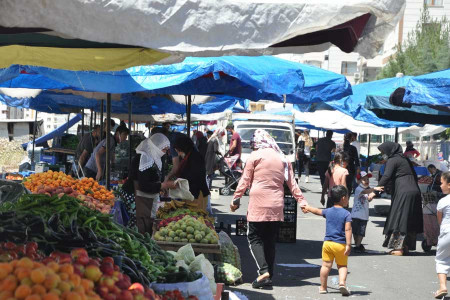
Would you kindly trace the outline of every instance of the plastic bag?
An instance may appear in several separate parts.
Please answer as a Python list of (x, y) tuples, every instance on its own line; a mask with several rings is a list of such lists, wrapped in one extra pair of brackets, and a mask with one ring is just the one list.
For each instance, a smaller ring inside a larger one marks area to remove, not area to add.
[(221, 282), (227, 284), (234, 284), (242, 278), (242, 272), (238, 269), (232, 265), (227, 263), (221, 263), (217, 266), (217, 270), (216, 277), (217, 282)]
[(20, 183), (15, 182), (7, 180), (0, 180), (0, 203), (7, 202), (15, 202), (25, 193), (25, 189), (23, 185)]
[(210, 283), (210, 287), (214, 295), (216, 292), (216, 284), (214, 276), (214, 268), (208, 259), (205, 258), (204, 254), (199, 254), (189, 266), (189, 270), (193, 272), (201, 271), (199, 272), (201, 272), (208, 278)]
[(180, 199), (185, 200), (192, 201), (195, 199), (189, 189), (189, 184), (188, 180), (180, 178), (178, 178), (175, 182), (175, 183), (177, 187), (176, 189), (169, 189), (169, 197), (175, 199)]
[(195, 254), (191, 244), (187, 244), (179, 249), (175, 258), (177, 261), (181, 260), (185, 261), (188, 265), (192, 263), (193, 262), (195, 258)]
[(177, 252), (169, 250), (167, 251), (166, 252), (170, 254), (174, 257), (175, 257), (177, 256)]
[(176, 267), (182, 267), (187, 270), (189, 270), (189, 267), (184, 260), (179, 260), (178, 262), (177, 260)]
[(195, 296), (200, 300), (213, 300), (213, 295), (209, 285), (209, 280), (204, 274), (201, 278), (195, 281), (191, 282), (167, 283), (151, 283), (150, 287), (157, 293), (159, 294), (163, 293), (167, 291), (179, 290), (184, 297)]
[(227, 263), (232, 265), (238, 269), (241, 270), (241, 263), (240, 256), (238, 248), (234, 245), (230, 237), (223, 231), (222, 230), (219, 234), (219, 242), (221, 250), (222, 260), (223, 263)]

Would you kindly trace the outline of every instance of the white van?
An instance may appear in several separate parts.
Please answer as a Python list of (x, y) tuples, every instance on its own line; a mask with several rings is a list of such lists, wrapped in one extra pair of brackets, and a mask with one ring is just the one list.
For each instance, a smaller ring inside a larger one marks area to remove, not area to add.
[[(294, 164), (296, 159), (295, 154), (295, 126), (293, 122), (290, 122), (288, 117), (285, 122), (282, 117), (278, 116), (239, 114), (233, 114), (233, 120), (234, 127), (241, 137), (242, 151), (241, 160), (245, 163), (249, 155), (252, 151), (250, 147), (250, 141), (256, 129), (264, 129), (274, 138), (280, 148), (286, 156), (289, 162)], [(244, 120), (245, 117), (249, 120)], [(269, 121), (271, 120), (277, 120), (275, 121)]]

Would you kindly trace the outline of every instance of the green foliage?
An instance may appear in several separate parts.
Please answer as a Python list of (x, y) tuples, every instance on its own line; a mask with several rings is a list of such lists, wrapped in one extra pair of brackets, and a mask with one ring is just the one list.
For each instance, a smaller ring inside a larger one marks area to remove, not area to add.
[(378, 79), (393, 77), (398, 73), (402, 73), (405, 75), (415, 76), (440, 70), (450, 68), (450, 22), (445, 16), (439, 20), (430, 17), (427, 7), (424, 6), (419, 21), (417, 22), (415, 30), (408, 34), (407, 40), (403, 44), (397, 47), (397, 53), (393, 56), (385, 67), (383, 67), (377, 78)]

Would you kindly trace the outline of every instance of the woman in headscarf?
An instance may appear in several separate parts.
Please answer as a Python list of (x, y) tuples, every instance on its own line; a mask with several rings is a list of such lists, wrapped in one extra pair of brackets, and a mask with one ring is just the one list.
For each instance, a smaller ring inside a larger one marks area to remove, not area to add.
[(386, 163), (385, 170), (383, 175), (375, 189), (381, 192), (388, 184), (392, 184), (391, 205), (387, 219), (385, 224), (383, 233), (386, 237), (383, 246), (391, 250), (389, 254), (400, 256), (406, 253), (407, 251), (416, 249), (416, 235), (423, 232), (423, 223), (421, 194), (417, 182), (417, 176), (410, 160), (403, 155), (402, 147), (398, 143), (390, 142), (385, 142), (378, 147)]
[[(153, 222), (156, 215), (156, 211), (160, 193), (163, 190), (175, 188), (174, 181), (169, 181), (162, 183), (162, 162), (161, 158), (166, 154), (170, 147), (170, 140), (163, 134), (157, 133), (141, 142), (136, 149), (137, 154), (133, 159), (131, 163), (128, 180), (122, 188), (129, 193), (135, 196), (135, 222), (140, 233), (152, 233)], [(133, 206), (129, 199), (126, 204), (129, 214), (133, 216)]]
[(201, 131), (196, 131), (195, 135), (196, 137), (196, 139), (195, 144), (197, 149), (203, 158), (205, 159), (206, 154), (207, 150), (207, 139)]
[(414, 159), (421, 155), (420, 154), (414, 147), (414, 143), (413, 145), (412, 141), (407, 141), (406, 144), (406, 149), (404, 153), (404, 156), (411, 159), (412, 158)]
[(279, 147), (269, 133), (264, 130), (258, 129), (254, 133), (251, 144), (253, 151), (247, 159), (243, 174), (236, 190), (230, 206), (232, 211), (236, 210), (238, 206), (234, 204), (234, 200), (240, 199), (248, 188), (250, 188), (248, 209), (247, 213), (248, 229), (248, 239), (251, 251), (258, 267), (258, 276), (252, 284), (252, 288), (260, 288), (272, 285), (271, 279), (274, 274), (275, 248), (277, 234), (280, 222), (284, 221), (283, 209), (284, 207), (284, 183), (286, 182), (293, 196), (300, 204), (303, 209), (307, 204), (296, 182), (291, 164), (286, 159)]
[(214, 173), (217, 167), (216, 165), (217, 161), (217, 157), (216, 155), (220, 153), (220, 146), (222, 143), (223, 137), (226, 133), (224, 128), (222, 127), (216, 129), (207, 142), (207, 149), (205, 159), (206, 172), (208, 180), (208, 185), (211, 190), (212, 185), (212, 181), (214, 176)]
[(189, 190), (196, 200), (194, 200), (202, 209), (207, 209), (208, 196), (210, 192), (207, 185), (206, 178), (205, 161), (199, 152), (195, 149), (193, 141), (187, 135), (181, 135), (175, 140), (174, 147), (176, 152), (181, 159), (179, 167), (175, 177), (188, 180), (189, 186)]

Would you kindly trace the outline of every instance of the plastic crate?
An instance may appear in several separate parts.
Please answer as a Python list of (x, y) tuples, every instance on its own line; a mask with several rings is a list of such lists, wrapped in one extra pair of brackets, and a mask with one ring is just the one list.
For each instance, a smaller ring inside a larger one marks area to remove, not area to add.
[(55, 165), (57, 160), (56, 156), (55, 155), (45, 154), (41, 153), (40, 157), (40, 161), (48, 163), (52, 165)]
[(277, 242), (282, 243), (295, 243), (296, 241), (296, 231), (297, 227), (296, 223), (286, 223), (284, 222), (280, 224), (277, 238)]
[(236, 236), (246, 236), (247, 234), (247, 220), (243, 218), (236, 220)]
[(285, 209), (284, 214), (284, 223), (296, 223), (297, 219), (297, 212), (295, 211), (286, 211)]

